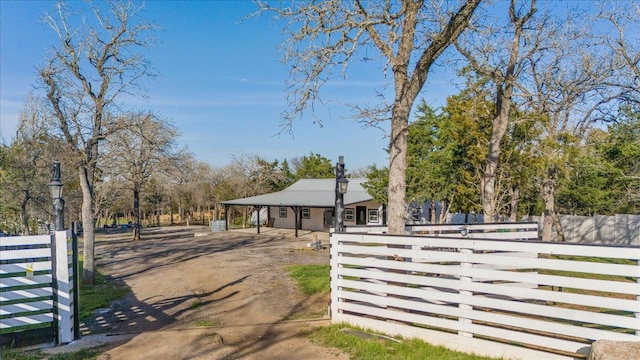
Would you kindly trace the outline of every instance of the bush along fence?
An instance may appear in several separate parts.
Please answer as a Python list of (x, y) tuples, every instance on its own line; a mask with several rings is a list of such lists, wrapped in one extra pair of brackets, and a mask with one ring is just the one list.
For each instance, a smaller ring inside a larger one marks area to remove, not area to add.
[(77, 274), (77, 240), (75, 235), (70, 229), (49, 235), (10, 237), (0, 237), (0, 334), (3, 339), (3, 346), (9, 342), (32, 337), (32, 333), (45, 334), (43, 338), (58, 344), (68, 343), (79, 337)]
[[(586, 357), (594, 340), (640, 341), (640, 246), (605, 246), (502, 239), (498, 240), (466, 238), (461, 235), (449, 238), (431, 235), (402, 236), (356, 233), (332, 233), (331, 238), (331, 316), (334, 323), (345, 322), (389, 334), (420, 338), (432, 344), (441, 345), (457, 350), (489, 356), (526, 359), (570, 359)], [(517, 232), (510, 232), (517, 239)]]

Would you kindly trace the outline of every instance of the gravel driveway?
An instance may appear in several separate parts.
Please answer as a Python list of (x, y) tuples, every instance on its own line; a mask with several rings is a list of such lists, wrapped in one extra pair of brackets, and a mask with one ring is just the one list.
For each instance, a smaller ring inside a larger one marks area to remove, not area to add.
[[(301, 264), (329, 264), (328, 234), (302, 231), (297, 239), (292, 236), (292, 231), (266, 228), (258, 236), (254, 229), (212, 233), (205, 227), (166, 227), (144, 229), (142, 241), (130, 241), (128, 234), (101, 235), (96, 245), (97, 266), (102, 273), (126, 284), (132, 291), (125, 298), (114, 303), (110, 309), (102, 309), (83, 324), (82, 329), (87, 339), (102, 333), (101, 338), (110, 340), (109, 349), (99, 359), (323, 359), (349, 359), (336, 350), (314, 345), (305, 336), (314, 326), (327, 325), (328, 296), (303, 296), (285, 270), (288, 265)], [(316, 237), (323, 242), (324, 250), (311, 250), (306, 245)]]

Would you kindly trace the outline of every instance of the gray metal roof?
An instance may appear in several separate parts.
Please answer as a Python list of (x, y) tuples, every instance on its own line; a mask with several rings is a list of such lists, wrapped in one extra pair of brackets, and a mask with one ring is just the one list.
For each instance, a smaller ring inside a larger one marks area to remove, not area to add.
[[(272, 193), (239, 199), (224, 201), (221, 204), (230, 205), (261, 206), (292, 206), (329, 208), (335, 206), (335, 193), (336, 179), (301, 179), (287, 188), (281, 191)], [(344, 197), (345, 205), (355, 204), (372, 200), (372, 198), (366, 191), (362, 185), (366, 180), (365, 178), (354, 178), (349, 180), (348, 189)]]

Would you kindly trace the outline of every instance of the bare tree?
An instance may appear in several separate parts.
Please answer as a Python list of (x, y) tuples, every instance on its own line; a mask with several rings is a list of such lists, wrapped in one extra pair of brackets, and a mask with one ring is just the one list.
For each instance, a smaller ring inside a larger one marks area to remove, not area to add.
[(583, 12), (556, 19), (547, 25), (552, 31), (549, 36), (549, 46), (555, 51), (531, 53), (526, 60), (530, 62), (529, 73), (531, 81), (522, 88), (527, 101), (527, 110), (542, 117), (543, 132), (537, 149), (543, 160), (543, 167), (538, 180), (544, 205), (543, 240), (550, 240), (554, 226), (561, 242), (564, 238), (562, 228), (556, 209), (556, 189), (558, 180), (562, 178), (570, 167), (572, 159), (587, 131), (594, 123), (607, 117), (611, 105), (618, 103), (629, 91), (619, 77), (620, 62), (593, 39), (589, 31), (590, 25), (582, 20), (587, 18)]
[(78, 173), (82, 195), (82, 222), (84, 233), (84, 248), (83, 283), (94, 283), (94, 191), (93, 186), (96, 164), (100, 156), (99, 143), (117, 130), (120, 124), (113, 115), (117, 112), (116, 101), (122, 95), (137, 89), (141, 78), (151, 74), (148, 63), (139, 52), (150, 46), (153, 27), (141, 21), (139, 15), (141, 7), (130, 2), (109, 1), (100, 5), (108, 9), (107, 15), (96, 5), (90, 5), (93, 18), (80, 18), (62, 2), (57, 4), (57, 15), (46, 14), (45, 20), (58, 35), (60, 42), (46, 62), (39, 70), (39, 75), (56, 118), (57, 126), (77, 157)]
[(125, 180), (133, 194), (133, 240), (140, 240), (140, 195), (145, 184), (154, 172), (162, 171), (163, 164), (176, 153), (176, 145), (175, 140), (178, 135), (177, 129), (167, 121), (151, 113), (131, 113), (119, 120), (128, 123), (125, 128), (107, 140), (106, 152), (112, 177), (119, 177)]
[(637, 31), (640, 26), (640, 4), (633, 2), (615, 2), (608, 7), (604, 7), (593, 20), (601, 22), (605, 28), (612, 28), (612, 31), (596, 35), (604, 44), (613, 51), (618, 58), (622, 65), (620, 74), (620, 78), (625, 80), (625, 85), (628, 91), (625, 98), (628, 103), (640, 104), (640, 36)]
[(54, 152), (58, 156), (62, 155), (58, 143), (52, 138), (46, 124), (46, 110), (41, 99), (30, 94), (25, 102), (19, 118), (19, 123), (15, 138), (11, 144), (3, 150), (0, 162), (0, 168), (3, 172), (2, 183), (2, 191), (3, 207), (7, 210), (14, 209), (21, 221), (21, 234), (26, 235), (31, 235), (32, 215), (36, 215), (42, 220), (50, 213), (51, 201), (47, 191), (47, 184), (50, 179), (50, 168)]
[(481, 0), (465, 0), (460, 7), (439, 1), (410, 0), (398, 1), (325, 0), (308, 3), (285, 3), (292, 6), (274, 8), (263, 2), (259, 2), (262, 11), (272, 11), (289, 21), (288, 26), (289, 38), (285, 45), (285, 62), (291, 64), (291, 84), (289, 101), (294, 110), (283, 114), (283, 128), (290, 130), (293, 120), (318, 102), (322, 102), (319, 95), (320, 89), (332, 76), (333, 69), (339, 68), (344, 76), (348, 67), (358, 55), (368, 59), (381, 58), (392, 72), (394, 97), (391, 105), (358, 109), (361, 117), (372, 124), (390, 119), (388, 213), (389, 233), (395, 234), (404, 233), (406, 211), (405, 196), (406, 192), (407, 138), (409, 117), (416, 98), (423, 88), (432, 65), (467, 26)]
[(518, 0), (510, 0), (508, 13), (509, 21), (507, 26), (497, 25), (502, 23), (492, 19), (475, 28), (473, 32), (468, 32), (456, 41), (456, 48), (468, 61), (473, 70), (491, 81), (495, 88), (495, 98), (492, 118), (491, 137), (488, 146), (488, 154), (484, 171), (481, 178), (480, 186), (484, 219), (491, 222), (499, 206), (499, 194), (496, 190), (496, 179), (502, 147), (501, 142), (507, 131), (509, 125), (514, 93), (519, 78), (528, 64), (525, 60), (527, 56), (540, 51), (541, 43), (545, 35), (545, 22), (541, 21), (534, 25), (528, 24), (536, 12), (536, 0), (523, 1), (529, 6), (518, 4)]
[[(236, 154), (232, 156), (232, 162), (222, 170), (227, 174), (226, 180), (232, 187), (235, 198), (254, 196), (272, 192), (280, 189), (280, 185), (285, 179), (282, 173), (278, 167), (278, 161), (268, 161), (257, 154)], [(245, 207), (243, 210), (243, 228), (247, 223), (249, 209)]]
[(184, 149), (168, 159), (165, 165), (167, 170), (166, 177), (166, 181), (169, 185), (167, 198), (169, 207), (171, 224), (174, 224), (174, 204), (177, 205), (178, 214), (182, 220), (186, 220), (189, 226), (189, 211), (193, 203), (194, 197), (192, 185), (196, 180), (196, 174), (198, 162), (191, 153)]

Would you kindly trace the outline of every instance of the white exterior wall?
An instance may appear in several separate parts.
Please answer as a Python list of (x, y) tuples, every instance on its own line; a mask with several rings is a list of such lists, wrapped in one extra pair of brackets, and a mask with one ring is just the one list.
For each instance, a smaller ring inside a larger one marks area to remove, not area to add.
[(279, 228), (294, 228), (295, 220), (295, 215), (293, 211), (290, 207), (286, 207), (287, 211), (287, 217), (285, 218), (280, 217), (279, 207), (275, 206), (271, 206), (270, 211), (271, 217), (275, 219), (273, 226)]
[(324, 224), (324, 214), (325, 208), (310, 208), (310, 219), (302, 219), (302, 229), (307, 230), (318, 231), (322, 231), (325, 229)]
[[(345, 226), (356, 226), (356, 217), (355, 211), (357, 206), (366, 206), (366, 212), (365, 214), (367, 222), (366, 225), (383, 225), (383, 220), (382, 205), (372, 201), (368, 201), (368, 202), (346, 205), (344, 209), (354, 209), (354, 215), (352, 221), (347, 221), (347, 217), (345, 215)], [(370, 221), (369, 214), (369, 210), (377, 210), (378, 215), (377, 217), (377, 221)]]
[[(354, 209), (354, 216), (352, 221), (345, 221), (346, 226), (356, 226), (356, 219), (355, 212), (356, 206), (366, 206), (366, 215), (367, 225), (383, 225), (382, 205), (371, 201), (368, 202), (355, 204), (345, 206), (345, 209)], [(332, 208), (309, 208), (310, 212), (310, 219), (301, 219), (302, 224), (300, 229), (315, 231), (324, 231), (328, 227), (333, 226), (332, 222), (325, 227), (324, 216), (326, 210), (332, 210)], [(293, 229), (295, 226), (295, 214), (291, 207), (286, 207), (287, 211), (287, 218), (280, 217), (279, 206), (271, 206), (270, 211), (271, 217), (275, 219), (274, 223), (274, 227), (279, 228), (284, 228)], [(370, 221), (369, 212), (371, 210), (376, 210), (378, 214), (377, 221)]]
[[(324, 231), (324, 208), (309, 208), (310, 212), (310, 219), (301, 219), (301, 229), (315, 231)], [(279, 228), (284, 228), (293, 229), (295, 226), (295, 214), (291, 207), (286, 207), (287, 211), (287, 218), (280, 217), (280, 207), (272, 206), (270, 209), (271, 217), (275, 219), (274, 223), (274, 227)]]

